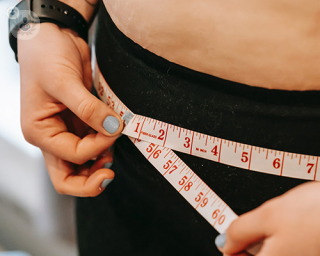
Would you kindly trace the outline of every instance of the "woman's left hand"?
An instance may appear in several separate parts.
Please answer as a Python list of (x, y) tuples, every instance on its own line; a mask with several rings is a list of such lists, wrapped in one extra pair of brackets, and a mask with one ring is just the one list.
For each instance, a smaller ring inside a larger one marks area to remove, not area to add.
[(262, 240), (263, 245), (257, 256), (320, 256), (320, 182), (309, 182), (295, 188), (280, 196), (268, 201), (254, 210), (242, 215), (231, 224), (226, 232), (224, 246), (220, 250), (224, 256), (242, 256), (251, 255), (244, 251), (252, 244)]

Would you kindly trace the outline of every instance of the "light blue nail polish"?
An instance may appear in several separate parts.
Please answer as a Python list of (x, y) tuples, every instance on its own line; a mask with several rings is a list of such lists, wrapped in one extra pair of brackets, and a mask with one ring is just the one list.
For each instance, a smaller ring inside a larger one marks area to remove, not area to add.
[(216, 246), (219, 248), (223, 248), (225, 244), (226, 240), (226, 234), (224, 233), (225, 234), (221, 234), (216, 237), (215, 242)]
[(112, 182), (110, 181), (113, 181), (113, 179), (106, 179), (101, 183), (101, 187), (103, 188), (107, 187), (108, 184)]
[(104, 164), (104, 168), (107, 168), (108, 169), (112, 166), (113, 162), (109, 162), (111, 163), (106, 163)]
[(116, 117), (112, 116), (109, 116), (104, 120), (103, 124), (103, 128), (104, 126), (105, 130), (111, 134), (115, 133), (118, 129), (120, 125), (120, 123), (118, 119)]

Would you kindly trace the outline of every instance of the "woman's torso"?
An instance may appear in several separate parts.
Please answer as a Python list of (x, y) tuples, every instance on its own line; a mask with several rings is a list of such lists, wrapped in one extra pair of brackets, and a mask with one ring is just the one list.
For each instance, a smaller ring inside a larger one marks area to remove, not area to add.
[[(105, 8), (100, 8), (95, 47), (96, 58), (103, 77), (121, 101), (135, 113), (150, 117), (182, 127), (218, 137), (251, 145), (291, 152), (315, 155), (319, 155), (320, 138), (318, 134), (320, 127), (320, 91), (308, 91), (302, 92), (275, 90), (253, 87), (221, 79), (182, 67), (157, 56), (134, 43), (120, 32), (112, 22)], [(118, 255), (159, 256), (183, 255), (187, 256), (200, 255), (221, 255), (213, 243), (217, 233), (152, 166), (135, 147), (126, 136), (121, 136), (115, 144), (112, 169), (115, 173), (115, 178), (100, 196), (92, 198), (79, 198), (77, 208), (78, 238), (80, 255)], [(180, 158), (238, 214), (251, 210), (268, 200), (279, 195), (304, 181), (249, 171), (177, 152)], [(207, 61), (211, 56), (205, 57), (201, 62), (214, 64), (214, 61)]]
[(320, 90), (320, 71), (320, 2), (316, 0), (303, 1), (299, 0), (282, 0), (260, 1), (248, 0), (240, 1), (178, 0), (174, 1), (166, 0), (120, 0), (116, 1), (104, 0), (104, 3), (114, 22), (122, 32), (138, 44), (156, 54), (180, 65), (202, 72), (222, 78), (254, 86), (288, 90)]

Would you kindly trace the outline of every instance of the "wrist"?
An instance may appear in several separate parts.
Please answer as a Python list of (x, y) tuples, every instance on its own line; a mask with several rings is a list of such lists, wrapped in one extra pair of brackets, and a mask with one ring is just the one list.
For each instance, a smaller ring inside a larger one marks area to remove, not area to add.
[[(17, 43), (18, 33), (22, 31), (28, 31), (32, 27), (38, 27), (34, 25), (30, 26), (30, 24), (47, 23), (51, 23), (55, 24), (61, 28), (68, 28), (75, 31), (83, 40), (87, 42), (88, 34), (88, 23), (86, 19), (76, 9), (69, 5), (61, 1), (57, 0), (25, 0), (17, 4), (14, 11), (11, 12), (9, 18), (9, 39), (10, 45), (16, 55), (17, 60)], [(37, 33), (31, 33), (31, 29), (29, 33), (30, 37), (23, 40), (28, 40), (37, 35)], [(77, 0), (78, 2), (83, 1), (81, 0)]]
[(90, 24), (94, 15), (95, 12), (98, 5), (99, 0), (58, 0), (68, 5), (76, 10), (83, 16), (86, 21)]

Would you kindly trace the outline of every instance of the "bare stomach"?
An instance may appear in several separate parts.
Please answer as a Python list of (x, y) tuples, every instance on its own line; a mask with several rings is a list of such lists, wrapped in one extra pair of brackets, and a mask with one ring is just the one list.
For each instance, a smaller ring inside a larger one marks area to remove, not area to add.
[(258, 0), (229, 0), (225, 1), (205, 0), (104, 0), (105, 5), (117, 27), (127, 36), (146, 49), (170, 61), (192, 69), (225, 79), (249, 85), (273, 89), (292, 90), (320, 90), (320, 0), (270, 0), (266, 1)]

